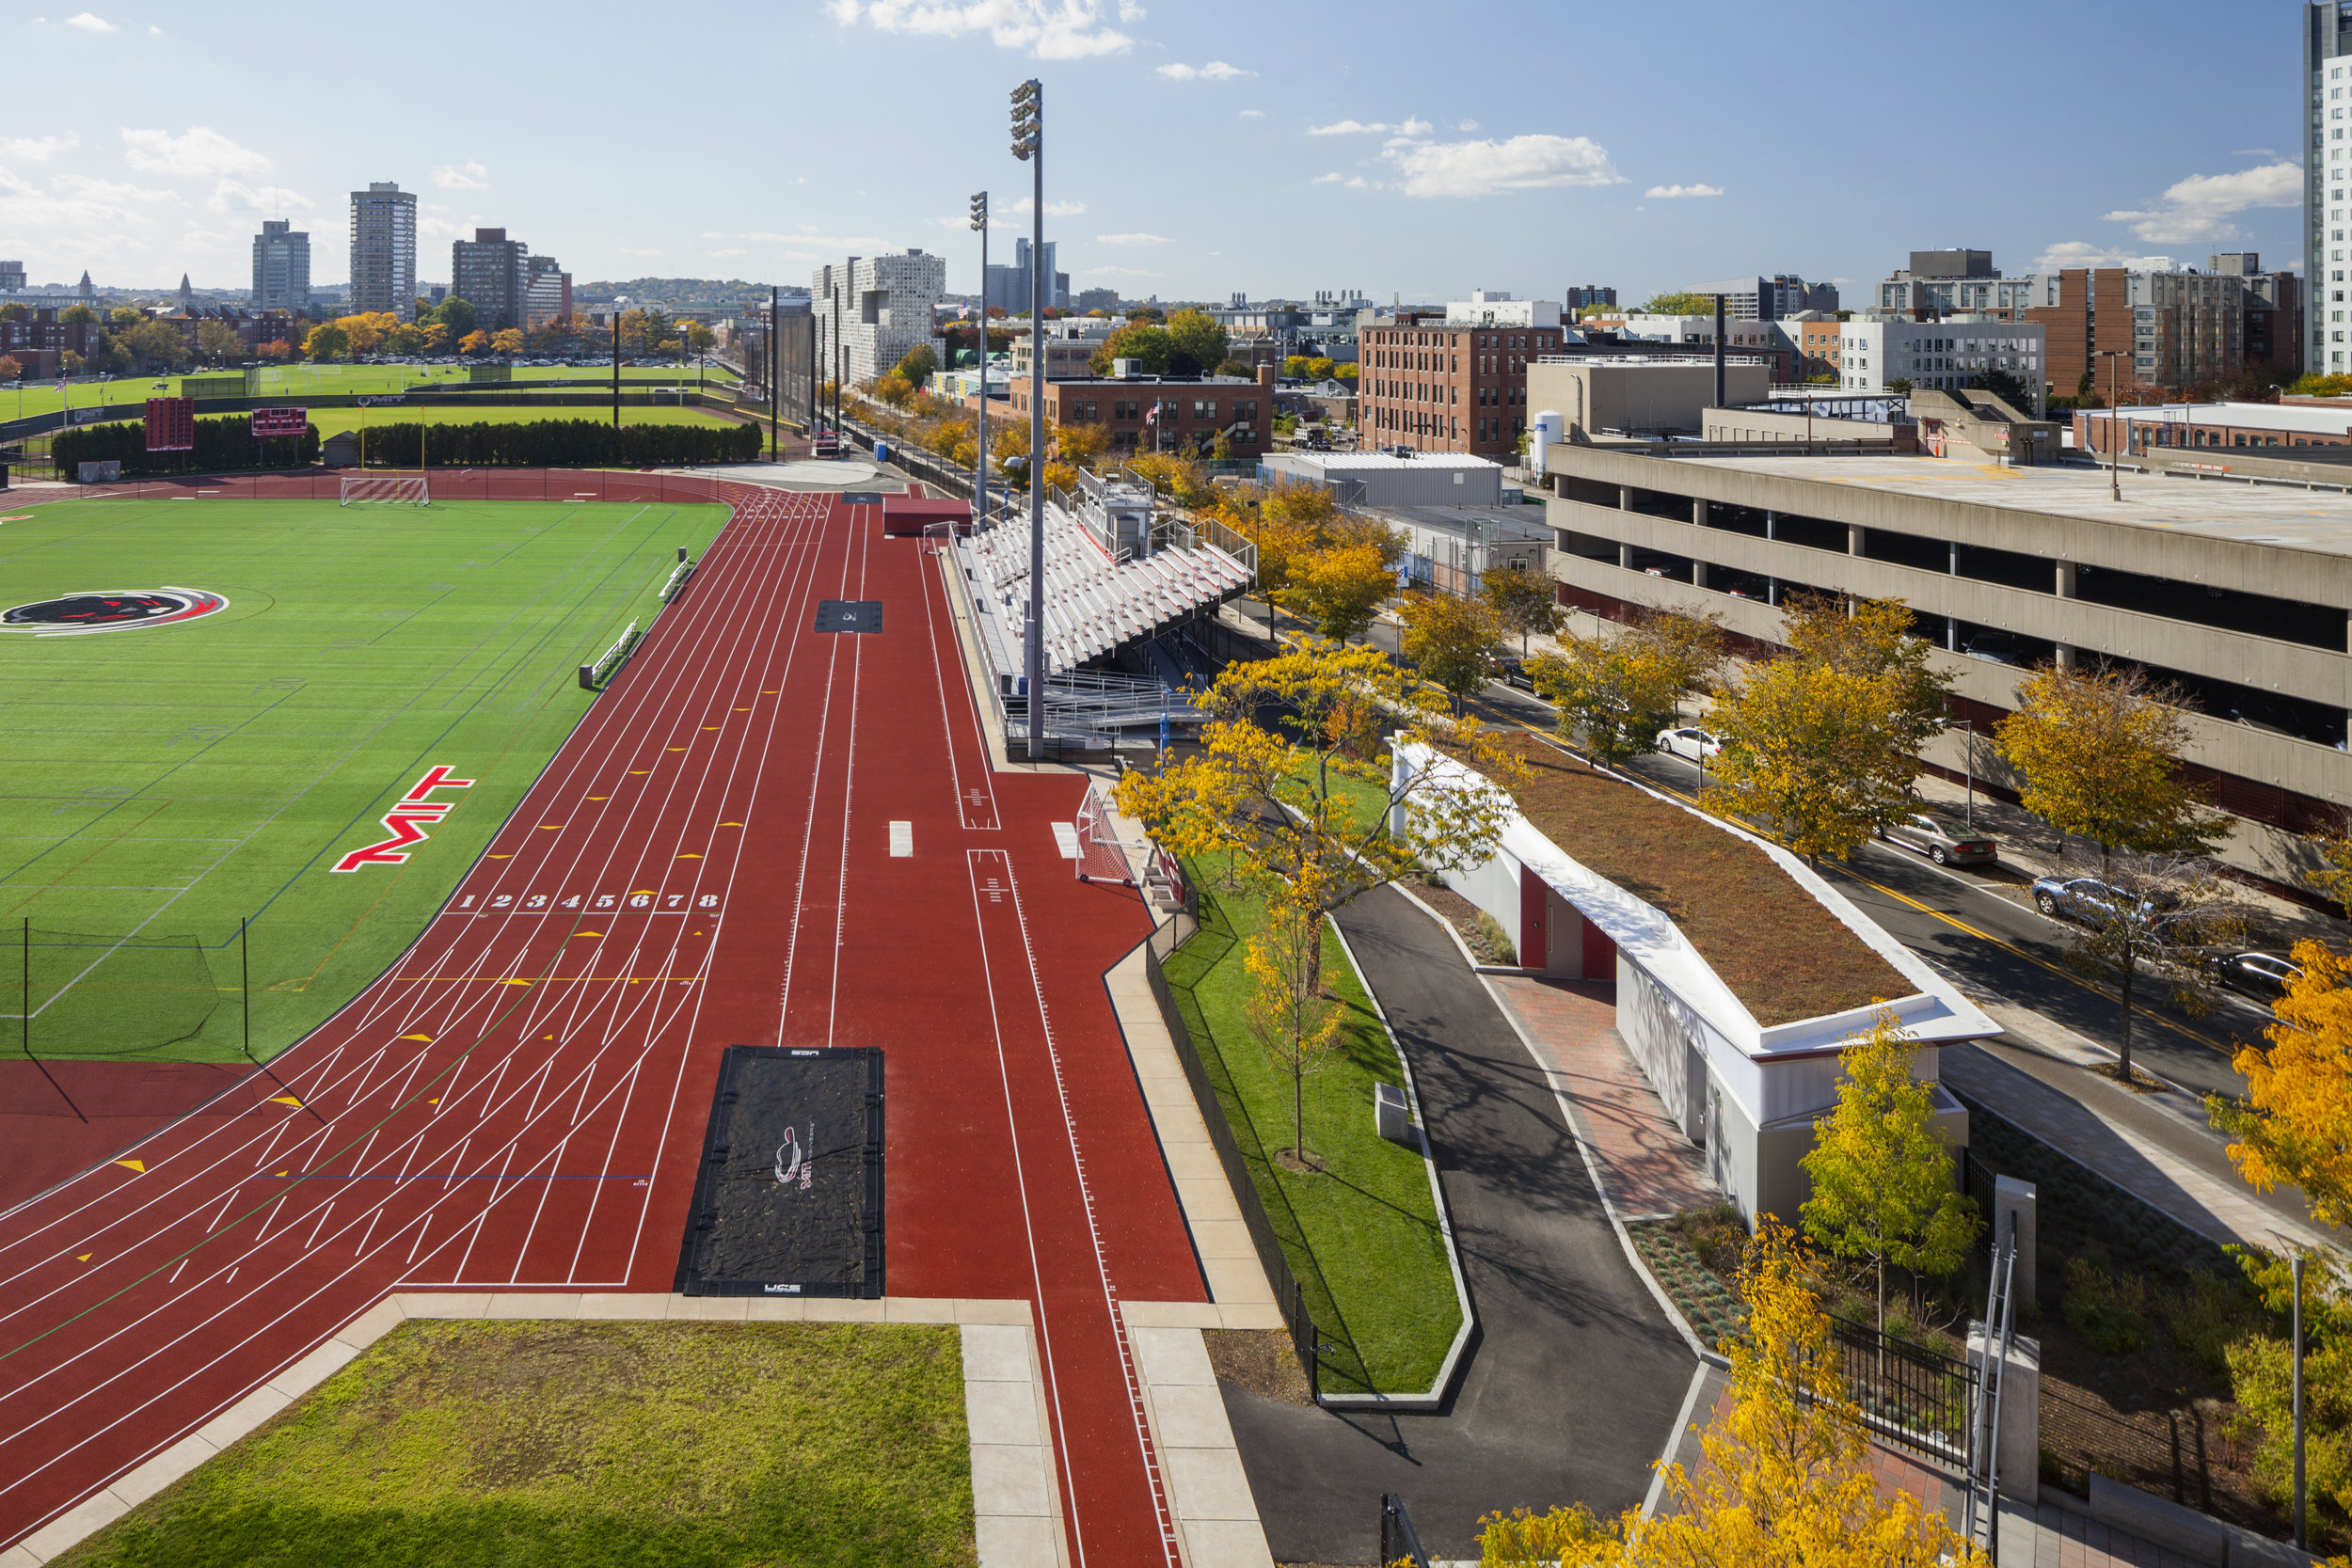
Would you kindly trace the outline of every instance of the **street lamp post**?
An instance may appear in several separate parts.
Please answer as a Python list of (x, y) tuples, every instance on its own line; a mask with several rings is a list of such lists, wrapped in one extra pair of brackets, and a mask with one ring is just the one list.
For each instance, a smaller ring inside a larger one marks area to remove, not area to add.
[(989, 198), (985, 191), (971, 196), (971, 227), (980, 235), (980, 274), (981, 281), (977, 360), (979, 374), (977, 449), (975, 470), (975, 526), (987, 525), (988, 402), (988, 308), (987, 295)]
[(2098, 351), (2098, 356), (2110, 361), (2110, 375), (2108, 407), (2111, 500), (2122, 500), (2120, 487), (2120, 449), (2118, 443), (2118, 431), (2120, 427), (2120, 412), (2118, 385), (2119, 362), (2125, 355), (2125, 350)]
[[(1044, 443), (1041, 358), (1034, 351), (1029, 388), (1031, 437), (1027, 464), (1030, 497), (1030, 565), (1025, 659), (1027, 692), (1027, 758), (1033, 762), (1043, 759), (1043, 447)], [(1046, 279), (1043, 245), (1041, 84), (1033, 78), (1024, 82), (1012, 94), (1012, 154), (1032, 164), (1033, 178), (1030, 325), (1033, 351), (1040, 348)], [(985, 281), (983, 277), (983, 343), (985, 340)]]

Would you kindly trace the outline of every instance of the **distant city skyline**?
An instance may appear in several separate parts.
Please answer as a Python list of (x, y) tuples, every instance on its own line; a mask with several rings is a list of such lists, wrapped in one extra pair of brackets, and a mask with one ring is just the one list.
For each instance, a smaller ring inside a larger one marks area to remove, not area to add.
[[(2030, 42), (2031, 58), (2098, 61), (2053, 95), (2044, 72), (1986, 53), (1869, 47), (1884, 13), (1861, 0), (1816, 3), (1722, 52), (1627, 36), (1615, 8), (1473, 0), (1442, 17), (1377, 0), (1339, 27), (1288, 37), (1232, 0), (997, 0), (984, 8), (868, 6), (852, 0), (719, 5), (695, 36), (728, 42), (703, 60), (675, 52), (620, 86), (596, 118), (569, 113), (642, 14), (589, 0), (551, 32), (529, 13), (427, 2), (406, 13), (421, 37), (464, 37), (480, 58), (524, 62), (496, 85), (466, 71), (284, 72), (248, 95), (247, 13), (205, 0), (167, 8), (106, 5), (0, 23), (14, 62), (9, 135), (0, 135), (0, 255), (24, 258), (35, 287), (91, 274), (111, 288), (240, 287), (262, 220), (284, 217), (313, 235), (315, 289), (347, 284), (346, 194), (382, 180), (417, 193), (420, 263), (479, 226), (529, 234), (580, 279), (657, 276), (795, 283), (821, 264), (915, 246), (945, 257), (951, 293), (980, 288), (964, 197), (992, 189), (1003, 242), (1026, 232), (1027, 171), (1002, 149), (1009, 89), (1030, 73), (1046, 84), (1047, 234), (1072, 287), (1171, 298), (1306, 297), (1347, 276), (1377, 301), (1439, 302), (1482, 287), (1549, 299), (1597, 280), (1627, 302), (1730, 273), (1795, 273), (1860, 300), (1915, 247), (1990, 248), (2003, 272), (2254, 248), (2274, 267), (2300, 266), (2299, 0), (2259, 0), (2233, 15), (2230, 72), (2172, 41), (2210, 24), (2211, 11), (2173, 0), (2054, 7), (1994, 0), (1969, 13), (1986, 36)], [(738, 89), (765, 43), (793, 84), (780, 98)], [(1952, 114), (2008, 154), (1994, 166), (1960, 156)], [(725, 135), (675, 112), (681, 89), (728, 118)], [(1462, 47), (1404, 47), (1437, 27)], [(875, 113), (881, 82), (896, 83), (893, 114)]]

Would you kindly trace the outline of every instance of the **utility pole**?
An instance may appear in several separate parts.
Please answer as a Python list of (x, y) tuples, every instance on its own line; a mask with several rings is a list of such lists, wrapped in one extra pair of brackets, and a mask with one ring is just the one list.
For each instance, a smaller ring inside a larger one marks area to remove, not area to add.
[(2120, 451), (2118, 445), (2118, 432), (2120, 425), (2119, 391), (2117, 382), (2120, 362), (2124, 351), (2099, 351), (2099, 356), (2108, 358), (2110, 362), (2110, 394), (2108, 399), (2110, 477), (2111, 499), (2121, 502), (2120, 479)]
[(989, 196), (985, 191), (971, 196), (971, 226), (980, 235), (980, 265), (981, 280), (978, 338), (979, 395), (977, 416), (977, 453), (975, 469), (975, 527), (985, 526), (987, 514), (988, 418), (988, 307), (987, 296)]
[[(1041, 324), (1046, 283), (1043, 241), (1041, 84), (1032, 77), (1012, 92), (1012, 151), (1017, 158), (1033, 164), (1033, 230), (1030, 272), (1032, 362), (1029, 391), (1031, 437), (1027, 465), (1030, 498), (1030, 564), (1025, 658), (1027, 691), (1027, 757), (1033, 762), (1043, 759), (1043, 453), (1044, 445)], [(983, 341), (985, 337), (985, 286), (983, 290)]]
[(621, 367), (621, 333), (620, 325), (621, 313), (616, 303), (612, 321), (612, 391), (613, 426), (616, 436), (620, 427)]
[(778, 427), (780, 416), (780, 288), (771, 285), (771, 301), (768, 335), (769, 360), (767, 388), (771, 410), (771, 439), (770, 461), (775, 461), (778, 454)]

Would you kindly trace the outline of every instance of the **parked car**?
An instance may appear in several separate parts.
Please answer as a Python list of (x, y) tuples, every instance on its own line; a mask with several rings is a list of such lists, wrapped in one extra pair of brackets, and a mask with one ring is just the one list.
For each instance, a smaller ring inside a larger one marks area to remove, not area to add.
[(2023, 649), (2013, 637), (2002, 632), (1980, 632), (1969, 638), (1962, 646), (1962, 652), (1969, 657), (2013, 666), (2022, 666), (2027, 662)]
[(1935, 816), (1922, 813), (1906, 816), (1880, 832), (1879, 836), (1888, 842), (1922, 853), (1937, 864), (1987, 864), (1998, 862), (1997, 847), (1992, 837)]
[(2301, 976), (2302, 969), (2282, 954), (2261, 950), (2247, 950), (2216, 954), (2209, 960), (2215, 978), (2222, 985), (2266, 1006), (2281, 1000), (2288, 983)]
[(1492, 660), (1493, 670), (1491, 677), (1510, 687), (1534, 692), (1534, 679), (1527, 672), (1522, 661), (1516, 657), (1499, 657)]
[(1723, 748), (1722, 738), (1696, 727), (1682, 727), (1661, 730), (1655, 737), (1656, 749), (1661, 752), (1693, 761), (1710, 760), (1721, 754)]
[(2042, 877), (2031, 885), (2035, 906), (2046, 916), (2084, 922), (2110, 918), (2117, 910), (2136, 906), (2145, 911), (2167, 901), (2137, 899), (2127, 892), (2093, 877)]

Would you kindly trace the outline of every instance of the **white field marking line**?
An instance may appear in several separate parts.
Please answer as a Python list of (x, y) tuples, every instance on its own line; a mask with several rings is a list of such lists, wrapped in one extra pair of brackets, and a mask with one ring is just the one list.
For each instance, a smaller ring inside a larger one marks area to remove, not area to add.
[[(372, 1236), (372, 1232), (374, 1225), (376, 1216), (371, 1213), (368, 1234)], [(435, 1206), (437, 1207), (439, 1200), (437, 1200)], [(226, 1208), (226, 1203), (224, 1206), (224, 1212)], [(642, 1228), (642, 1218), (641, 1220), (641, 1230)]]
[(235, 1190), (233, 1186), (225, 1196), (220, 1210), (207, 1227), (207, 1235), (215, 1229), (235, 1197)]
[[(436, 1025), (440, 1036), (445, 1036), (451, 1032), (455, 1022), (454, 1019), (450, 1025)], [(486, 943), (479, 954), (477, 958), (477, 962), (486, 959), (488, 953), (491, 950)], [(425, 1056), (425, 1053), (418, 1053), (418, 1065), (421, 1065)], [(368, 1000), (364, 993), (362, 997), (354, 999), (355, 1004)], [(447, 999), (450, 1005), (453, 1005), (456, 999), (453, 994)], [(296, 1076), (306, 1075), (312, 1069), (309, 1068), (305, 1068), (302, 1074)], [(495, 999), (494, 996), (479, 999), (482, 1001), (491, 1001)], [(388, 986), (386, 990), (392, 990), (397, 988)], [(414, 1022), (414, 1016), (411, 1014), (410, 1022)], [(413, 1077), (414, 1068), (412, 1067), (411, 1076)], [(178, 1151), (181, 1152), (192, 1152), (192, 1150)], [(530, 793), (538, 793), (535, 789)], [(278, 1131), (282, 1132), (282, 1123)], [(712, 603), (718, 602), (715, 598)], [(199, 1142), (200, 1146), (201, 1140), (199, 1138)], [(701, 608), (699, 605), (697, 608)], [(340, 1051), (340, 1047), (337, 1049)], [(519, 807), (518, 814), (519, 816)]]
[[(631, 1277), (656, 1192), (660, 1188), (659, 1154), (668, 1144), (685, 1078), (683, 1071), (672, 1075), (670, 1098), (655, 1146), (654, 1174), (643, 1191), (623, 1278)], [(773, 714), (754, 771), (742, 819), (746, 825), (728, 863), (723, 895), (729, 900), (745, 863), (742, 844), (748, 841), (753, 807), (765, 778), (770, 755), (775, 745), (781, 706)], [(779, 692), (787, 689), (803, 638), (796, 632), (791, 636), (768, 640), (765, 669), (772, 669), (780, 643), (784, 653), (784, 669), (776, 683)], [(821, 505), (802, 504), (787, 510), (808, 523), (814, 544), (821, 544), (821, 524), (832, 513), (830, 500)], [(803, 580), (813, 588), (819, 551), (813, 548), (796, 553), (797, 559), (807, 563)], [(689, 1038), (699, 1021), (708, 987), (696, 987), (693, 1012), (689, 1022)], [(794, 606), (791, 626), (797, 627), (804, 624), (800, 607)], [(706, 965), (715, 961), (716, 938), (707, 951)], [(591, 1203), (591, 1219), (603, 1186), (600, 1182)], [(578, 1253), (570, 1277), (578, 1277)], [(584, 1221), (582, 1245), (584, 1249), (586, 1225)], [(763, 673), (761, 688), (769, 677)], [(782, 1014), (779, 1006), (779, 1038)]]
[[(794, 889), (791, 925), (780, 989), (778, 1018), (778, 1041), (782, 1044), (792, 983), (795, 977), (798, 942), (805, 905), (810, 857), (815, 840), (814, 818), (821, 790), (826, 752), (824, 745), (837, 688), (838, 653), (845, 634), (824, 634), (832, 638), (824, 684), (824, 701), (813, 747), (807, 815), (803, 827), (801, 863)], [(838, 595), (846, 597), (849, 560), (844, 549)], [(794, 636), (820, 634), (803, 632), (796, 626)]]
[[(449, 1196), (456, 1190), (457, 1169), (462, 1164), (465, 1151), (471, 1141), (469, 1135), (459, 1144), (449, 1173), (442, 1179), (443, 1197)], [(403, 1268), (413, 1264), (419, 1248), (429, 1230), (432, 1210), (429, 1206), (422, 1220), (418, 1226), (418, 1234)]]
[(1010, 854), (1006, 853), (1004, 872), (1022, 940), (1041, 1025), (1052, 1067), (1074, 1173), (1086, 1209), (1089, 1238), (1125, 1383), (1141, 1461), (1147, 1476), (1169, 1568), (1179, 1568), (1181, 1554), (1173, 1514), (1150, 1435), (1143, 1398), (1103, 1243), (1097, 1208), (1076, 1134), (1074, 1116), (1070, 1108), (1064, 1065), (1056, 1043)]
[[(144, 1200), (123, 1213), (110, 1217), (77, 1240), (57, 1243), (57, 1250), (20, 1268), (0, 1284), (11, 1284), (47, 1263), (53, 1263), (72, 1253), (76, 1247), (102, 1244), (108, 1233), (118, 1225), (126, 1225), (163, 1204), (178, 1191), (193, 1185), (204, 1177), (217, 1172), (249, 1149), (253, 1139), (248, 1139), (246, 1148), (223, 1152), (203, 1169), (184, 1173), (176, 1179), (176, 1184), (167, 1188), (160, 1185)], [(176, 1216), (167, 1216), (146, 1234), (109, 1248), (111, 1255), (102, 1270), (131, 1259), (137, 1248), (163, 1236), (180, 1221)], [(85, 1284), (97, 1275), (97, 1271), (59, 1285), (0, 1313), (0, 1323), (11, 1320), (67, 1290)], [(232, 1197), (238, 1184), (247, 1178), (232, 1171), (230, 1175)], [(81, 1205), (86, 1211), (103, 1199), (94, 1198)], [(281, 1133), (286, 1118), (281, 1118), (278, 1128)], [(0, 1353), (0, 1360), (15, 1352)], [(298, 1117), (301, 1112), (293, 1109), (289, 1115)], [(211, 1201), (208, 1193), (202, 1201)]]
[[(453, 1281), (462, 1281), (473, 1250), (478, 1243), (488, 1218), (500, 1200), (505, 1180), (514, 1160), (515, 1145), (509, 1143), (500, 1176), (494, 1182), (491, 1200), (482, 1208), (471, 1227), (472, 1238), (469, 1243), (453, 1276)], [(534, 1163), (531, 1169), (537, 1168)]]
[(986, 791), (988, 822), (977, 822), (977, 806), (964, 796), (956, 734), (947, 693), (952, 668), (940, 645), (938, 620), (932, 606), (934, 590), (944, 598), (946, 593), (943, 573), (961, 570), (950, 548), (941, 552), (939, 572), (922, 572), (920, 584), (939, 694), (943, 734), (946, 741), (949, 768), (961, 826), (966, 831), (996, 831), (1002, 824), (993, 789), (993, 769), (986, 767), (985, 732), (972, 696), (969, 673), (962, 665), (960, 638), (951, 673), (972, 712), (978, 752), (977, 783), (974, 792)]
[[(223, 852), (214, 864), (157, 906), (152, 912), (135, 926), (123, 938), (83, 971), (65, 983), (33, 1015), (38, 1017), (123, 945), (135, 937), (149, 924), (159, 918), (188, 891), (192, 891), (203, 879), (240, 850), (256, 836), (302, 799), (323, 780), (390, 722), (389, 715), (386, 720), (357, 737), (345, 751), (326, 763), (312, 778), (256, 822), (246, 833), (228, 841), (231, 847)], [(454, 662), (434, 679), (442, 679), (463, 667), (461, 662)], [(511, 633), (508, 647), (512, 648), (515, 640), (527, 634), (518, 626)], [(642, 507), (631, 518), (615, 525), (615, 532), (649, 508)], [(472, 649), (468, 654), (457, 656), (459, 661), (471, 656)], [(501, 657), (506, 650), (501, 650), (493, 658)]]
[(319, 1221), (314, 1225), (310, 1234), (304, 1243), (304, 1250), (308, 1251), (315, 1244), (319, 1231), (323, 1228), (326, 1220), (331, 1213), (335, 1201), (330, 1199), (320, 1214)]
[[(850, 673), (848, 742), (844, 749), (841, 839), (835, 901), (835, 933), (832, 961), (825, 1039), (828, 1047), (834, 1044), (837, 1013), (841, 956), (846, 940), (846, 916), (855, 783), (864, 634), (856, 634)], [(866, 598), (868, 592), (867, 574), (871, 530), (856, 530), (859, 542), (859, 598)]]
[(281, 1195), (263, 1221), (254, 1244), (258, 1245), (261, 1241), (266, 1238), (271, 1224), (275, 1219), (278, 1213), (284, 1207), (286, 1196)]
[(1085, 1568), (1085, 1545), (1078, 1497), (1073, 1484), (1057, 1377), (1055, 1369), (1050, 1316), (1043, 1286), (1009, 1077), (1002, 1021), (997, 1005), (984, 917), (980, 908), (979, 863), (984, 857), (1005, 862), (1009, 873), (1009, 857), (1000, 850), (967, 849), (967, 874), (972, 895), (976, 936), (983, 971), (983, 989), (988, 1000), (1007, 1116), (1007, 1145), (1012, 1159), (1015, 1190), (1020, 1194), (1025, 1237), (1031, 1267), (1038, 1342), (1053, 1403), (1053, 1436), (1060, 1469), (1061, 1491), (1068, 1507), (1072, 1537), (1076, 1544), (1078, 1568)]
[(366, 1256), (367, 1243), (372, 1234), (373, 1229), (381, 1216), (381, 1205), (371, 1213), (368, 1226), (355, 1247), (354, 1258), (360, 1258)]

